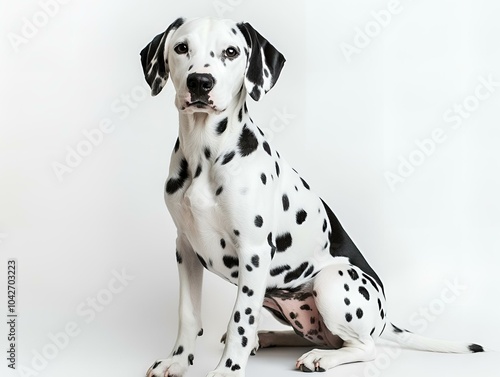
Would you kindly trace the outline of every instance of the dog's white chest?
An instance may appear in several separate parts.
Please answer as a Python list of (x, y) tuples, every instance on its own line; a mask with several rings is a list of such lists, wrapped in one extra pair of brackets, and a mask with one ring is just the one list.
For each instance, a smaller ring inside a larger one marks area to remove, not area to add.
[[(189, 179), (186, 185), (186, 188), (177, 202), (179, 204), (174, 204), (175, 208), (169, 207), (173, 209), (173, 215), (181, 224), (183, 231), (188, 233), (190, 239), (197, 238), (207, 237), (212, 231), (221, 231), (217, 225), (220, 219), (220, 209), (212, 188), (214, 184), (210, 180), (206, 172), (195, 179)], [(196, 245), (201, 245), (197, 241)]]
[(227, 217), (218, 188), (210, 169), (205, 169), (205, 171), (195, 178), (188, 178), (184, 190), (175, 195), (166, 197), (167, 205), (176, 224), (188, 240), (204, 267), (229, 281), (236, 283), (238, 277), (237, 270), (237, 259), (234, 245), (236, 236), (233, 230), (228, 227)]
[(195, 180), (192, 180), (185, 193), (182, 200), (182, 205), (183, 217), (190, 218), (194, 221), (196, 219), (198, 223), (202, 223), (206, 224), (207, 221), (214, 220), (217, 212), (217, 204), (216, 197), (211, 188), (213, 185), (208, 178), (208, 174), (203, 174)]

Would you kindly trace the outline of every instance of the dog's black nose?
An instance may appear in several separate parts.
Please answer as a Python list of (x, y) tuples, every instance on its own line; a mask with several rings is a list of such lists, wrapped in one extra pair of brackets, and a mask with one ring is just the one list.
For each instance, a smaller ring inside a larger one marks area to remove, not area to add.
[(215, 78), (210, 74), (205, 74), (191, 73), (187, 78), (187, 86), (189, 90), (192, 94), (200, 96), (206, 94), (214, 87), (215, 83)]

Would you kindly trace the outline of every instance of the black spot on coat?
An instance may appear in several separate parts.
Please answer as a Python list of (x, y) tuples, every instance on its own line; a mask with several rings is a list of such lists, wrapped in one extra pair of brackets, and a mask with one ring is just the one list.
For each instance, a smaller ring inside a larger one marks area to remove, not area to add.
[(285, 284), (295, 280), (298, 279), (307, 268), (309, 265), (309, 263), (308, 262), (304, 262), (297, 268), (296, 269), (289, 272), (285, 275), (284, 282)]
[(248, 288), (248, 286), (243, 286), (242, 291), (243, 293), (248, 295), (249, 297), (253, 296), (254, 292), (254, 291)]
[(249, 129), (245, 126), (242, 131), (239, 137), (238, 146), (241, 155), (244, 157), (249, 155), (257, 149), (259, 143), (254, 133)]
[(264, 142), (263, 145), (264, 150), (271, 156), (272, 155), (270, 147), (268, 143), (266, 142)]
[(173, 177), (168, 180), (166, 186), (166, 192), (169, 194), (173, 194), (183, 187), (183, 186), (189, 175), (188, 167), (188, 163), (186, 159), (184, 157), (181, 161), (180, 165), (180, 169), (177, 178), (173, 178)]
[(305, 271), (304, 277), (306, 277), (310, 276), (313, 272), (314, 270), (314, 266), (311, 265), (306, 272)]
[(211, 152), (209, 148), (207, 147), (205, 147), (204, 152), (204, 154), (207, 160), (210, 159), (211, 155)]
[(286, 271), (290, 270), (292, 268), (288, 265), (283, 265), (270, 270), (270, 275), (272, 276), (276, 276), (281, 274)]
[(290, 247), (291, 247), (292, 243), (292, 238), (291, 234), (287, 232), (276, 237), (276, 248), (278, 252), (283, 252)]
[(254, 255), (253, 257), (252, 255), (251, 261), (252, 265), (257, 268), (259, 267), (260, 261), (260, 257), (258, 255)]
[(372, 278), (364, 273), (363, 272), (362, 276), (367, 279), (376, 290), (378, 293), (379, 291), (379, 290), (378, 286)]
[(195, 173), (194, 178), (196, 178), (200, 175), (202, 171), (202, 168), (201, 163), (200, 166), (199, 164)]
[(393, 331), (396, 333), (403, 333), (403, 330), (392, 324), (391, 324), (393, 328)]
[(363, 312), (361, 308), (358, 308), (356, 312), (356, 315), (358, 319), (361, 319), (363, 316)]
[(228, 121), (228, 119), (227, 117), (225, 118), (219, 122), (216, 128), (216, 132), (220, 135), (221, 134), (226, 130)]
[(296, 222), (299, 226), (300, 225), (306, 220), (307, 216), (307, 212), (305, 210), (301, 209), (296, 214)]
[(234, 158), (235, 154), (235, 152), (233, 151), (226, 153), (223, 158), (221, 165), (224, 165), (228, 163)]
[(266, 175), (263, 173), (261, 175), (261, 180), (264, 185), (266, 185), (267, 179)]
[(239, 261), (238, 257), (228, 256), (230, 255), (225, 255), (223, 258), (223, 262), (226, 267), (230, 269), (239, 265)]
[(365, 287), (361, 286), (359, 288), (359, 292), (367, 301), (370, 300), (370, 295), (368, 291)]
[(351, 277), (353, 281), (357, 280), (359, 277), (358, 273), (354, 269), (350, 269), (347, 271), (350, 276)]
[(263, 220), (262, 216), (258, 215), (257, 215), (254, 220), (254, 222), (255, 226), (261, 228), (263, 224)]
[(272, 232), (270, 232), (267, 237), (268, 243), (271, 248), (271, 260), (273, 259), (276, 251), (276, 248), (272, 241)]
[(288, 210), (290, 205), (288, 196), (285, 194), (283, 194), (282, 199), (283, 210), (286, 211)]

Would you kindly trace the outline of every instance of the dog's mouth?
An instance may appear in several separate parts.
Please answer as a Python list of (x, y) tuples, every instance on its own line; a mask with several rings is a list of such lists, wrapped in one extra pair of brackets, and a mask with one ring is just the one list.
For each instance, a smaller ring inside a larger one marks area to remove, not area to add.
[(212, 101), (207, 101), (209, 102), (202, 100), (198, 99), (194, 101), (185, 101), (184, 104), (180, 109), (180, 110), (190, 112), (218, 112), (218, 108), (214, 105)]
[(194, 96), (190, 94), (186, 95), (182, 94), (182, 95), (177, 94), (175, 102), (178, 110), (184, 113), (189, 114), (201, 112), (206, 113), (219, 113), (220, 109), (209, 96)]
[(193, 107), (200, 108), (200, 109), (208, 107), (212, 107), (211, 105), (204, 101), (198, 100), (195, 101), (186, 103), (186, 107)]

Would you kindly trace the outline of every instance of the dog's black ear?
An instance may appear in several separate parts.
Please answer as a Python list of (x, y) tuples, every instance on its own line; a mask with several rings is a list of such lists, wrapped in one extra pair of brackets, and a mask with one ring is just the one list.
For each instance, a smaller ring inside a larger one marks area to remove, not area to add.
[(154, 96), (161, 92), (167, 81), (169, 74), (169, 69), (166, 54), (166, 46), (170, 34), (184, 23), (184, 18), (178, 18), (168, 27), (166, 31), (156, 36), (141, 52), (141, 61), (146, 81), (150, 85), (152, 92), (150, 93)]
[(257, 101), (273, 87), (279, 76), (285, 62), (284, 56), (268, 41), (263, 37), (248, 23), (239, 23), (237, 26), (245, 38), (249, 49), (248, 58), (245, 76), (245, 87), (252, 98)]

